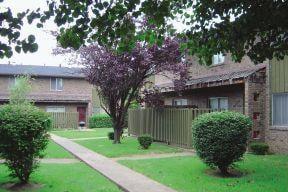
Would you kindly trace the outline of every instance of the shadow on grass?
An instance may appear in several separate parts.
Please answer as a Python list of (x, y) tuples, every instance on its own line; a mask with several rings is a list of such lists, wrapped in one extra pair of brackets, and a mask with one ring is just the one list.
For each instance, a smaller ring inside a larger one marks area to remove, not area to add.
[(247, 171), (241, 171), (234, 168), (230, 168), (228, 171), (228, 174), (223, 175), (219, 170), (220, 169), (214, 168), (216, 169), (209, 168), (205, 170), (205, 172), (207, 175), (219, 178), (240, 178), (248, 175), (250, 173)]
[(8, 182), (4, 183), (0, 183), (0, 189), (2, 189), (10, 191), (33, 191), (41, 188), (44, 185), (37, 183), (25, 183), (27, 184), (12, 182)]

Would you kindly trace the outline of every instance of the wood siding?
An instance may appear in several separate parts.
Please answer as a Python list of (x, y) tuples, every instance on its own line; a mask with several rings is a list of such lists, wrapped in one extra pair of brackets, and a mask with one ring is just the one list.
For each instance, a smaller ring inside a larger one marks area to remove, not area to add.
[(52, 122), (52, 129), (76, 129), (78, 128), (78, 124), (79, 114), (77, 113), (66, 112), (64, 113), (47, 113), (51, 116)]
[(288, 92), (288, 56), (286, 56), (284, 60), (279, 61), (276, 59), (271, 60), (271, 89), (272, 93), (279, 93)]
[(164, 108), (160, 109), (147, 108), (143, 109), (130, 109), (128, 117), (128, 133), (137, 136), (144, 134), (150, 134), (154, 139), (158, 141), (165, 142), (187, 148), (192, 148), (192, 122), (197, 116), (202, 114), (211, 112), (211, 109), (174, 109)]

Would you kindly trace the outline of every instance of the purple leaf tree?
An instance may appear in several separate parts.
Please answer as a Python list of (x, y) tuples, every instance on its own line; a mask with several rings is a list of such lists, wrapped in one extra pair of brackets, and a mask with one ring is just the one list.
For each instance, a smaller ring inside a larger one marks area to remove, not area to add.
[(78, 61), (84, 66), (83, 70), (89, 82), (95, 86), (101, 99), (102, 107), (112, 119), (114, 131), (114, 143), (120, 143), (121, 133), (122, 135), (126, 115), (131, 102), (141, 96), (141, 91), (147, 82), (149, 77), (166, 72), (171, 72), (178, 80), (183, 78), (187, 73), (187, 69), (185, 64), (181, 62), (181, 53), (179, 50), (179, 45), (177, 41), (168, 37), (164, 42), (162, 46), (153, 45), (153, 46), (144, 44), (139, 42), (132, 51), (119, 53), (115, 51), (93, 44), (83, 47), (76, 51), (78, 55)]

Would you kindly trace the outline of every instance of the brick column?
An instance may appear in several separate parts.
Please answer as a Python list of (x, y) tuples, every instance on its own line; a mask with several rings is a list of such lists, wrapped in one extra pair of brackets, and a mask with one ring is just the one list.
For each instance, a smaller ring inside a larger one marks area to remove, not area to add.
[(257, 81), (250, 76), (245, 81), (245, 105), (244, 103), (245, 111), (244, 109), (245, 115), (246, 115), (250, 117), (253, 121), (253, 126), (251, 134), (251, 137), (258, 134), (258, 138), (256, 138), (264, 141), (265, 137), (266, 119), (267, 114), (265, 109), (266, 105), (266, 95), (267, 97), (266, 88), (266, 82), (261, 80)]

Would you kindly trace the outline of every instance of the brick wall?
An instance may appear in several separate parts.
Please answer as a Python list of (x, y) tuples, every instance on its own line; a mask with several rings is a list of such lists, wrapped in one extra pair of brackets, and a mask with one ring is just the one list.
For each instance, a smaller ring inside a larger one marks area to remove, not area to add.
[(167, 97), (165, 97), (164, 104), (167, 105), (172, 105), (174, 99), (182, 98), (188, 100), (188, 105), (193, 105), (198, 107), (199, 108), (209, 108), (209, 98), (212, 97), (228, 97), (228, 100), (229, 110), (237, 111), (243, 113), (244, 109), (244, 84), (236, 84), (238, 85), (233, 85), (218, 87), (204, 88), (200, 89), (188, 90), (184, 92), (183, 91), (181, 96), (179, 96), (172, 93), (168, 94), (167, 93)]
[[(85, 79), (71, 78), (63, 78), (63, 90), (61, 91), (54, 91), (50, 89), (50, 78), (44, 77), (33, 77), (31, 82), (32, 84), (32, 89), (31, 94), (35, 95), (40, 98), (44, 97), (47, 98), (55, 98), (59, 97), (64, 98), (66, 97), (73, 100), (73, 98), (76, 100), (82, 99), (84, 100), (88, 100), (89, 104), (88, 105), (88, 110), (87, 110), (89, 115), (92, 114), (92, 101), (93, 103), (92, 96), (92, 85), (89, 84)], [(9, 76), (0, 76), (0, 95), (7, 95), (8, 97), (9, 89)]]
[[(251, 134), (254, 135), (255, 139), (264, 141), (265, 137), (266, 117), (266, 110), (265, 106), (266, 102), (266, 86), (265, 77), (264, 77), (259, 80), (253, 80), (253, 76), (251, 76), (245, 80), (245, 115), (249, 116), (253, 121), (253, 126)], [(260, 75), (262, 73), (257, 71), (256, 75)]]
[[(225, 73), (226, 71), (243, 70), (255, 67), (255, 64), (250, 60), (248, 56), (242, 57), (244, 58), (240, 61), (242, 62), (237, 63), (233, 61), (230, 54), (226, 54), (225, 58), (224, 63), (217, 65), (205, 66), (207, 65), (200, 65), (198, 59), (195, 57), (190, 57), (188, 58), (189, 68), (189, 73), (192, 78), (196, 78), (206, 76)], [(171, 83), (171, 79), (172, 75), (168, 73), (164, 73), (164, 75), (156, 75), (155, 78), (155, 84), (158, 85), (158, 84)], [(267, 62), (265, 61), (264, 63), (268, 64), (268, 60)]]

